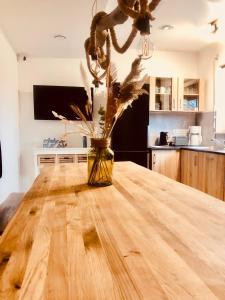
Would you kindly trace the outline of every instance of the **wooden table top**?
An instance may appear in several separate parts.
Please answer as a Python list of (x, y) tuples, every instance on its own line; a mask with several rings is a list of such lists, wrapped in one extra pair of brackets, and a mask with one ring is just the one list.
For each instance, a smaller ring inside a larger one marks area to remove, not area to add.
[(17, 299), (26, 300), (49, 299), (59, 300), (74, 299), (90, 300), (99, 299), (147, 299), (151, 300), (164, 299), (197, 299), (202, 300), (225, 299), (225, 203), (212, 197), (144, 168), (129, 162), (115, 163), (114, 174), (114, 185), (102, 188), (91, 188), (86, 185), (86, 165), (80, 164), (59, 165), (46, 169), (36, 180), (0, 239), (0, 299)]

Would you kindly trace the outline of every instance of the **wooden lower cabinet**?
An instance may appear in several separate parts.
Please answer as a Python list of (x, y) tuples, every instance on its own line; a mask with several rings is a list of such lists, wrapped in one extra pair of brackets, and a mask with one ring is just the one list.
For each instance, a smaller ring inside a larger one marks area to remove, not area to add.
[(178, 150), (152, 150), (152, 170), (164, 175), (170, 178), (175, 180), (180, 181), (180, 151)]
[(217, 198), (224, 200), (224, 193), (225, 171), (225, 157), (224, 155), (209, 153), (193, 151), (185, 150), (181, 150), (181, 182), (188, 185), (200, 190)]
[(192, 187), (202, 191), (217, 198), (225, 201), (225, 155), (221, 154), (203, 152), (199, 151), (185, 150), (152, 150), (152, 170), (162, 174), (170, 178), (181, 182)]
[(198, 188), (198, 152), (195, 151), (181, 150), (181, 182), (192, 187), (197, 188)]
[(223, 200), (224, 198), (224, 190), (225, 170), (225, 156), (223, 155), (208, 153), (199, 152), (199, 189), (206, 193)]

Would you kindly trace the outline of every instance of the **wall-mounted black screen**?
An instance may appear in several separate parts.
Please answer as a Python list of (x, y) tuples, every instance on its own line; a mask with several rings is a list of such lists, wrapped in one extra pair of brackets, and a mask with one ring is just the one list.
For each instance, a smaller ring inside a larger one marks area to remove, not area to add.
[[(34, 113), (34, 120), (56, 120), (52, 113), (54, 111), (70, 120), (79, 120), (78, 117), (70, 107), (71, 104), (76, 104), (80, 109), (85, 116), (86, 116), (87, 120), (92, 120), (92, 116), (88, 117), (85, 110), (85, 106), (87, 102), (87, 94), (84, 88), (82, 87), (55, 86), (35, 85), (33, 87)], [(92, 101), (93, 104), (93, 89), (91, 89)]]

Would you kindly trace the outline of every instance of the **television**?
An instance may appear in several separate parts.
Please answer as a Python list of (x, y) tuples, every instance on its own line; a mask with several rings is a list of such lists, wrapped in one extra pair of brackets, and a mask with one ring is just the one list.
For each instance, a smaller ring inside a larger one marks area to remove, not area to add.
[[(82, 112), (89, 121), (93, 120), (92, 119), (92, 115), (87, 115), (85, 108), (87, 101), (88, 97), (84, 87), (60, 86), (35, 85), (34, 85), (33, 88), (34, 117), (35, 120), (58, 120), (52, 113), (53, 110), (60, 115), (64, 116), (69, 120), (75, 120), (79, 121), (80, 119), (72, 109), (70, 105), (73, 104), (77, 105)], [(92, 102), (93, 104), (93, 88), (91, 88), (91, 92)]]

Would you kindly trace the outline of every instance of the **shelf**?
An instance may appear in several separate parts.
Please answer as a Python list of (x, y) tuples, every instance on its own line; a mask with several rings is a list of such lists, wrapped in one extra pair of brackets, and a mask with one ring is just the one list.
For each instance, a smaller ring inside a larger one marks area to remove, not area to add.
[(34, 149), (34, 153), (35, 155), (39, 155), (44, 154), (42, 155), (51, 154), (61, 154), (65, 155), (70, 154), (87, 154), (89, 148), (74, 148), (66, 147), (64, 148), (38, 148)]
[(207, 113), (204, 111), (190, 111), (178, 110), (180, 111), (176, 110), (172, 110), (174, 111), (169, 110), (165, 111), (167, 110), (151, 110), (148, 112), (153, 113), (166, 113), (164, 114), (169, 113), (169, 114), (176, 113), (180, 114), (184, 113), (182, 114), (189, 113)]
[(54, 165), (72, 163), (78, 163), (87, 162), (87, 156), (88, 148), (40, 148), (42, 149), (37, 149), (34, 151), (35, 173), (36, 177), (39, 174), (41, 169), (47, 166)]
[(166, 95), (171, 96), (171, 93), (154, 93), (157, 95)]
[(153, 111), (149, 111), (152, 112), (172, 112), (172, 110), (151, 110)]
[(184, 98), (185, 96), (190, 97), (194, 96), (197, 97), (195, 96), (199, 97), (199, 94), (184, 94)]
[(200, 112), (198, 110), (194, 110), (188, 109), (190, 110), (181, 110), (184, 112)]

